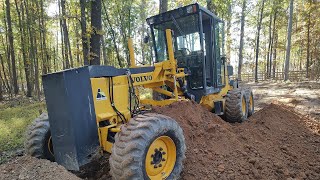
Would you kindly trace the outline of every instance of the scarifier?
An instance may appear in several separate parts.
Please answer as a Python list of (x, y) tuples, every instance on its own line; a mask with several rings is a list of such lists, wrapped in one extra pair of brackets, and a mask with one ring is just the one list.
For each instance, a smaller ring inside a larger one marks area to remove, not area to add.
[[(202, 105), (210, 111), (224, 117), (227, 122), (241, 122), (254, 112), (253, 95), (250, 89), (240, 89), (236, 81), (228, 79), (233, 72), (232, 66), (227, 65), (223, 47), (224, 46), (223, 21), (206, 9), (196, 4), (186, 6), (151, 17), (147, 19), (150, 29), (151, 38), (155, 55), (155, 62), (153, 66), (140, 66), (135, 63), (134, 52), (131, 39), (129, 39), (130, 67), (126, 69), (120, 69), (109, 66), (86, 66), (43, 75), (43, 84), (47, 107), (48, 115), (42, 115), (30, 126), (27, 134), (26, 151), (30, 155), (55, 161), (70, 170), (78, 170), (82, 166), (90, 162), (94, 154), (106, 152), (111, 153), (110, 160), (110, 173), (114, 179), (178, 179), (182, 170), (186, 148), (183, 132), (179, 125), (174, 119), (160, 114), (148, 113), (148, 106), (164, 106), (179, 101), (193, 100)], [(147, 99), (141, 99), (138, 90), (148, 87), (159, 94), (161, 100)], [(144, 39), (148, 42), (149, 36)]]

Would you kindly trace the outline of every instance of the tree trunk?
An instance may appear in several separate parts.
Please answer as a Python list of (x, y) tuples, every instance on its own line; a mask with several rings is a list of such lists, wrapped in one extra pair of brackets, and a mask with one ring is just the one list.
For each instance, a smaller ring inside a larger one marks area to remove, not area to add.
[[(37, 100), (40, 101), (40, 92), (41, 94), (40, 89), (39, 74), (39, 59), (36, 55), (34, 61), (35, 77), (35, 85), (37, 96)], [(34, 42), (34, 51), (37, 52), (37, 42), (36, 38), (33, 38)]]
[(167, 11), (168, 9), (168, 0), (160, 0), (159, 7), (159, 13), (162, 13)]
[(291, 42), (292, 25), (293, 13), (293, 0), (290, 0), (290, 10), (288, 22), (287, 39), (286, 51), (285, 68), (285, 75), (284, 79), (286, 82), (289, 78), (289, 64), (290, 58)]
[(228, 13), (227, 28), (227, 40), (226, 45), (227, 51), (226, 58), (227, 56), (227, 61), (230, 62), (231, 54), (231, 44), (232, 42), (231, 33), (230, 29), (231, 31), (231, 27), (232, 11), (232, 3), (230, 3), (228, 9)]
[(309, 78), (309, 74), (310, 58), (310, 27), (311, 21), (310, 23), (311, 19), (311, 11), (309, 11), (308, 18), (307, 33), (307, 55), (306, 62), (307, 60), (306, 65), (306, 78)]
[(18, 94), (19, 90), (17, 79), (17, 75), (15, 59), (13, 36), (12, 25), (11, 21), (10, 6), (9, 0), (7, 0), (5, 1), (6, 7), (6, 14), (8, 29), (8, 30), (9, 48), (11, 60), (12, 70), (12, 77), (14, 93), (16, 95)]
[(104, 65), (109, 65), (107, 58), (106, 49), (105, 45), (106, 46), (105, 44), (104, 37), (103, 35), (101, 39), (102, 51), (103, 57)]
[(121, 68), (125, 67), (124, 66), (120, 58), (120, 55), (119, 50), (117, 45), (116, 40), (115, 32), (111, 23), (109, 17), (107, 10), (104, 3), (102, 3), (104, 10), (104, 12), (106, 16), (105, 17), (106, 22), (107, 20), (107, 24), (108, 24), (111, 31), (111, 34), (114, 48), (116, 52), (118, 63), (120, 67)]
[(65, 64), (66, 62), (65, 68), (68, 69), (70, 68), (70, 61), (72, 61), (71, 56), (69, 62), (69, 50), (68, 48), (70, 43), (69, 39), (68, 28), (66, 22), (66, 13), (65, 6), (66, 0), (61, 0), (61, 4), (59, 0), (58, 0), (58, 4), (62, 5), (61, 6), (61, 10), (62, 14), (60, 16), (62, 28), (63, 34), (64, 50)]
[(93, 34), (91, 34), (90, 45), (90, 65), (100, 65), (100, 50), (101, 40), (102, 28), (101, 9), (101, 0), (94, 0), (96, 1), (91, 1), (91, 26), (93, 30)]
[(85, 10), (86, 4), (86, 0), (80, 0), (81, 12), (81, 29), (82, 45), (83, 61), (84, 65), (89, 65), (88, 56), (88, 41), (86, 28), (86, 15)]
[[(28, 40), (30, 45), (28, 46), (29, 58), (27, 62), (26, 61), (27, 65), (25, 67), (29, 73), (29, 78), (31, 91), (31, 95), (32, 97), (32, 92), (34, 88), (34, 81), (35, 77), (34, 74), (34, 70), (33, 63), (36, 55), (34, 49), (33, 37), (32, 35), (34, 34), (32, 29), (31, 26), (33, 23), (34, 22), (32, 18), (34, 16), (29, 14), (29, 8), (28, 3), (24, 0), (24, 7), (26, 15), (26, 21), (28, 25), (27, 27), (27, 31), (29, 36)], [(23, 12), (22, 10), (22, 16), (23, 14), (24, 10)], [(24, 18), (24, 16), (21, 17)], [(28, 37), (27, 35), (26, 37)]]
[(270, 14), (269, 25), (269, 38), (268, 42), (269, 42), (268, 46), (267, 57), (266, 62), (267, 60), (267, 64), (266, 68), (267, 66), (266, 72), (267, 70), (266, 74), (267, 72), (267, 78), (271, 77), (270, 76), (269, 72), (270, 60), (269, 60), (271, 55), (270, 51), (271, 53), (272, 41), (272, 21), (273, 17), (272, 19), (272, 14)]
[[(5, 39), (6, 39), (5, 43), (4, 40), (1, 35), (2, 44), (5, 50), (4, 56), (6, 57), (8, 69), (8, 78), (7, 76), (8, 83), (9, 87), (8, 85), (10, 91), (8, 91), (8, 92), (11, 98), (13, 92), (12, 91), (12, 73), (11, 69), (10, 54), (10, 50), (8, 41), (8, 35), (7, 20), (5, 15), (4, 14), (3, 18), (5, 34)], [(6, 8), (4, 0), (3, 3), (3, 12), (6, 12)], [(4, 65), (3, 66), (4, 68)]]
[(0, 60), (3, 73), (4, 78), (3, 79), (4, 82), (2, 83), (6, 85), (7, 92), (10, 94), (11, 90), (10, 84), (8, 79), (7, 76), (6, 71), (5, 73), (5, 68), (4, 61), (1, 55), (0, 53)]
[(146, 60), (146, 56), (148, 52), (148, 48), (147, 50), (145, 43), (144, 42), (144, 38), (146, 30), (145, 25), (145, 21), (144, 21), (146, 18), (146, 12), (144, 7), (146, 3), (146, 0), (141, 0), (141, 2), (139, 6), (140, 6), (141, 10), (139, 16), (140, 14), (140, 19), (143, 20), (140, 25), (141, 31), (140, 37), (141, 37), (140, 41), (141, 51), (141, 60), (142, 64), (150, 64), (151, 66), (151, 62), (147, 61)]
[(60, 1), (58, 0), (59, 12), (59, 18), (60, 16), (59, 21), (60, 30), (61, 44), (61, 54), (63, 65), (63, 69), (67, 69), (66, 68), (67, 61), (69, 65), (69, 62), (68, 57), (65, 57), (65, 50), (64, 45), (65, 47), (64, 40), (63, 27), (62, 23), (63, 24), (61, 16), (61, 8)]
[(22, 13), (22, 17), (21, 14), (17, 1), (18, 0), (15, 0), (15, 5), (18, 16), (19, 27), (20, 35), (20, 43), (22, 54), (23, 61), (24, 67), (25, 76), (26, 80), (27, 90), (26, 95), (27, 97), (31, 97), (32, 95), (32, 86), (30, 82), (30, 63), (27, 62), (26, 48), (25, 45), (26, 45), (25, 38), (26, 35), (24, 29), (22, 22), (23, 19), (24, 21), (24, 16), (23, 12), (24, 12), (23, 6), (22, 4), (20, 5)]
[(42, 59), (43, 63), (43, 74), (47, 74), (49, 71), (50, 64), (49, 63), (49, 56), (46, 43), (46, 29), (44, 21), (44, 9), (43, 0), (40, 0), (40, 15), (41, 13), (40, 20), (40, 31), (42, 35), (42, 42), (43, 56), (44, 58)]
[(262, 0), (262, 4), (260, 14), (259, 20), (257, 28), (257, 34), (256, 49), (256, 55), (255, 59), (256, 57), (255, 68), (255, 82), (258, 82), (258, 65), (259, 49), (260, 37), (260, 33), (262, 22), (263, 16), (264, 6), (265, 0)]
[(244, 39), (244, 34), (245, 18), (246, 4), (246, 0), (243, 0), (242, 5), (241, 21), (240, 38), (239, 56), (238, 69), (238, 77), (240, 81), (241, 79), (241, 74), (243, 59), (243, 51), (244, 41), (243, 43)]
[[(1, 78), (0, 81), (0, 101), (4, 100), (3, 99), (3, 91), (2, 78), (0, 77)], [(0, 74), (0, 76), (1, 76), (1, 75)]]
[[(276, 29), (276, 23), (277, 13), (277, 9), (275, 9), (273, 20), (273, 24), (272, 37), (271, 46), (269, 60), (270, 58), (269, 63), (270, 61), (269, 68), (269, 78), (271, 77), (271, 73), (273, 65), (273, 63), (276, 63), (272, 61), (273, 57), (273, 56), (277, 56), (271, 52), (273, 52), (273, 48), (277, 48), (274, 46), (275, 40), (275, 34), (277, 30)], [(277, 52), (275, 51), (274, 51), (275, 53)]]
[[(41, 24), (41, 16), (37, 16), (38, 24), (39, 34), (40, 38), (39, 36), (40, 51), (36, 53), (39, 53), (37, 54), (41, 55), (41, 62), (42, 74), (46, 74), (46, 66), (45, 68), (46, 61), (44, 57), (44, 53), (43, 40), (42, 42), (43, 38), (43, 30), (42, 30), (43, 28)], [(35, 1), (36, 7), (36, 13), (38, 14), (40, 12), (40, 8), (38, 2), (39, 1)]]

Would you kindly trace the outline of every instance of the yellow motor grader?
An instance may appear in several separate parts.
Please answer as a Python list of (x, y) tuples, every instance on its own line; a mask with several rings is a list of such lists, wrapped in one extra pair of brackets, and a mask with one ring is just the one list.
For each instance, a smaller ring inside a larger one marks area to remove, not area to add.
[[(155, 63), (151, 66), (139, 66), (135, 62), (132, 40), (129, 40), (130, 68), (120, 69), (110, 66), (86, 66), (43, 75), (43, 83), (48, 115), (43, 114), (30, 126), (27, 134), (26, 151), (29, 155), (54, 161), (70, 170), (76, 170), (91, 161), (93, 155), (102, 152), (111, 153), (110, 160), (110, 173), (114, 179), (178, 179), (182, 170), (186, 148), (183, 131), (174, 119), (160, 114), (148, 113), (146, 106), (164, 106), (175, 102), (192, 100), (202, 105), (210, 111), (219, 115), (229, 122), (242, 122), (253, 113), (254, 109), (252, 92), (248, 89), (244, 90), (238, 87), (237, 81), (232, 81), (228, 78), (232, 74), (233, 68), (227, 65), (223, 52), (223, 22), (211, 12), (197, 4), (192, 4), (151, 17), (147, 19), (150, 29), (151, 38), (155, 55)], [(140, 99), (138, 90), (142, 88), (149, 88), (161, 95), (161, 100), (147, 99)]]

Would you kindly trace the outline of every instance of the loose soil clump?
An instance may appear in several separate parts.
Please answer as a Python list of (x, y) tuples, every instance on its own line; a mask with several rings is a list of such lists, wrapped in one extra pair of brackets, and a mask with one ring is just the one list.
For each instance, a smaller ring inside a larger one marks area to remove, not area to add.
[(41, 180), (45, 179), (56, 180), (81, 180), (77, 176), (69, 172), (63, 167), (54, 162), (49, 161), (28, 156), (24, 156), (20, 157), (17, 157), (13, 159), (5, 164), (0, 165), (0, 179), (3, 180), (11, 180), (15, 179), (28, 180)]

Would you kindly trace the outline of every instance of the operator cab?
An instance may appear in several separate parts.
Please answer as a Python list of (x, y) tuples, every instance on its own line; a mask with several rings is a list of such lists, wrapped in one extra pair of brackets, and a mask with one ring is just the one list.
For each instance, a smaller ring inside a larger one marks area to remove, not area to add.
[(172, 31), (172, 35), (174, 51), (174, 58), (177, 60), (178, 68), (185, 68), (185, 73), (188, 73), (187, 82), (188, 91), (195, 96), (197, 102), (200, 102), (202, 96), (219, 92), (221, 88), (225, 85), (224, 70), (224, 59), (221, 55), (222, 51), (224, 34), (223, 33), (223, 21), (211, 12), (196, 3), (160, 14), (147, 19), (147, 23), (150, 25), (154, 48), (155, 52), (156, 62), (168, 60), (168, 53), (165, 30), (170, 28)]

